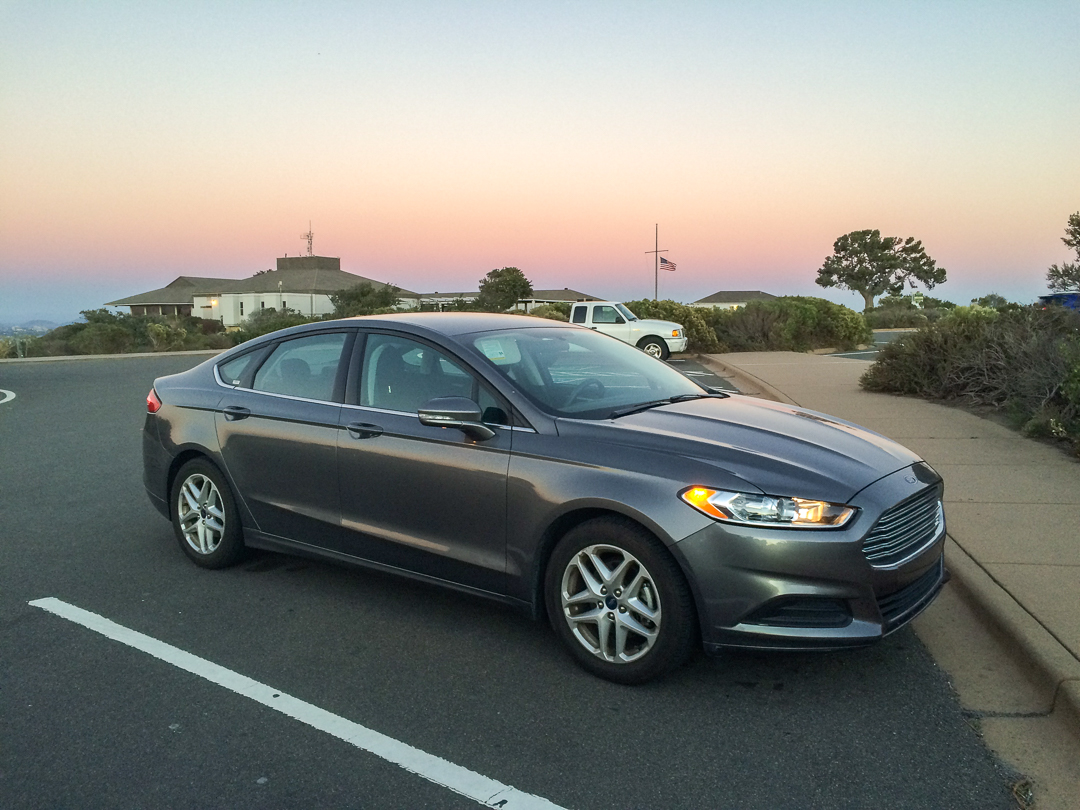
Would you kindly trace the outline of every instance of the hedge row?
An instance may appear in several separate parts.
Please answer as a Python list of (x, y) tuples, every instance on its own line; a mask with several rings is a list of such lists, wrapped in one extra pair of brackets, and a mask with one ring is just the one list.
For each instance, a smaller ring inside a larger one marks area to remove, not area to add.
[(176, 319), (148, 316), (119, 315), (100, 309), (81, 312), (86, 321), (61, 326), (39, 337), (14, 339), (10, 338), (0, 342), (0, 357), (41, 357), (98, 354), (111, 354), (228, 348), (235, 344), (231, 336), (224, 334), (224, 329), (218, 321), (189, 317)]
[(904, 336), (885, 347), (860, 381), (867, 390), (920, 396), (931, 399), (954, 400), (998, 409), (1029, 435), (1069, 440), (1080, 453), (1080, 313), (1058, 307), (1046, 310), (1023, 308), (997, 310), (978, 306), (959, 307), (935, 323)]
[(658, 302), (649, 300), (627, 302), (626, 306), (639, 317), (663, 319), (678, 322), (685, 327), (689, 340), (688, 351), (709, 353), (733, 351), (771, 351), (778, 350), (805, 351), (821, 348), (851, 349), (858, 345), (872, 342), (872, 333), (861, 315), (848, 308), (819, 298), (791, 296), (769, 300), (749, 302), (746, 306), (735, 310), (693, 307), (668, 300)]

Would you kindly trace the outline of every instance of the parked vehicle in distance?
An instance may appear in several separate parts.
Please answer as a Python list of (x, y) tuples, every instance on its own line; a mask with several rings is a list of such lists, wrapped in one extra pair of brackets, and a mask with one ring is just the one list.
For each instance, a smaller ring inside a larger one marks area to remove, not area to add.
[(868, 644), (906, 624), (935, 598), (944, 581), (942, 481), (919, 457), (883, 436), (819, 413), (702, 387), (660, 361), (614, 339), (573, 325), (519, 316), (473, 313), (411, 313), (312, 323), (259, 337), (180, 374), (158, 378), (148, 396), (143, 438), (145, 486), (153, 505), (172, 522), (180, 547), (195, 564), (214, 569), (238, 562), (248, 546), (342, 561), (392, 572), (500, 600), (547, 618), (577, 663), (602, 678), (640, 684), (681, 664), (693, 648), (826, 649)]
[(637, 318), (623, 303), (607, 301), (574, 302), (571, 309), (570, 322), (598, 331), (635, 346), (656, 358), (666, 360), (670, 354), (685, 351), (688, 339), (682, 325), (668, 321)]
[(1059, 292), (1038, 297), (1042, 309), (1046, 309), (1051, 306), (1057, 305), (1072, 309), (1080, 309), (1080, 292)]

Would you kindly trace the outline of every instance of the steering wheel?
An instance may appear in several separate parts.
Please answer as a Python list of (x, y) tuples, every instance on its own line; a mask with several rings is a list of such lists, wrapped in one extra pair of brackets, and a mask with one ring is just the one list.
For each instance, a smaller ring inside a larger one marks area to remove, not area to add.
[(591, 388), (596, 389), (598, 395), (602, 397), (605, 390), (604, 384), (598, 379), (593, 377), (578, 382), (570, 392), (566, 401), (564, 407), (571, 405), (584, 394), (584, 392)]

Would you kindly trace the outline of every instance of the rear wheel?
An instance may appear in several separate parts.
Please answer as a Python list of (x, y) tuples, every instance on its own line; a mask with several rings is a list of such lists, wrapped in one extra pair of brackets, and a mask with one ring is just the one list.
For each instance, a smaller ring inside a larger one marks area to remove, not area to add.
[(238, 513), (231, 492), (220, 471), (208, 460), (200, 458), (188, 462), (179, 470), (172, 488), (173, 525), (177, 539), (182, 549), (194, 563), (205, 568), (222, 568), (236, 563), (244, 556), (245, 550)]
[(661, 337), (649, 336), (639, 341), (638, 347), (646, 353), (661, 360), (666, 360), (669, 356), (670, 352), (666, 343)]
[(569, 532), (554, 548), (545, 576), (545, 599), (550, 622), (569, 652), (585, 669), (607, 680), (628, 684), (644, 683), (678, 667), (686, 660), (696, 637), (696, 617), (689, 589), (675, 560), (650, 533), (628, 519), (612, 516), (589, 520)]

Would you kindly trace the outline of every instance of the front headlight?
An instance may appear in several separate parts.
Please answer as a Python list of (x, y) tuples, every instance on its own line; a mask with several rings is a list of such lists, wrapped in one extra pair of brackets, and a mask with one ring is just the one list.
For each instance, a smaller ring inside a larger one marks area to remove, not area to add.
[(854, 507), (815, 500), (713, 490), (705, 487), (690, 487), (679, 494), (684, 502), (714, 519), (729, 523), (775, 527), (808, 528), (835, 528), (845, 525), (858, 510)]

